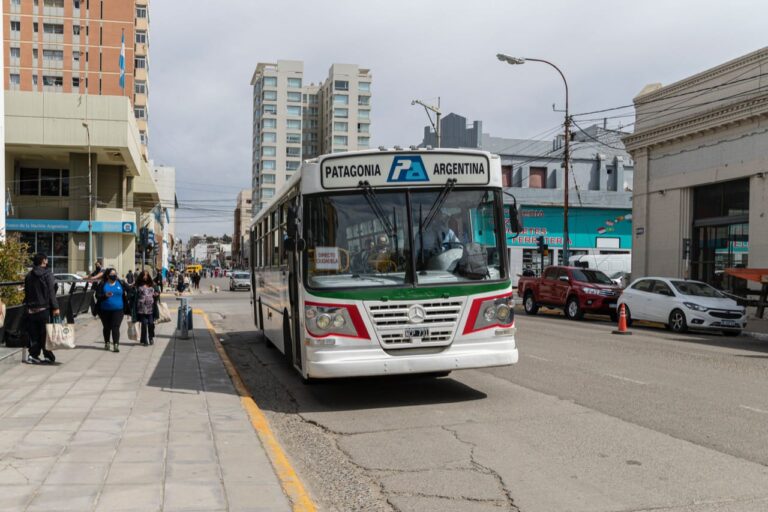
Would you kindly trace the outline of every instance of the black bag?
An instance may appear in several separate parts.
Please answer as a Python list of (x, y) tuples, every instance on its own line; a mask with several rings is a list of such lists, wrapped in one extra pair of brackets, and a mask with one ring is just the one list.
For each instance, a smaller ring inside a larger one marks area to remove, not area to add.
[(461, 276), (471, 279), (483, 279), (489, 276), (487, 261), (488, 260), (486, 248), (480, 244), (473, 242), (464, 245), (462, 256), (457, 264), (456, 271)]

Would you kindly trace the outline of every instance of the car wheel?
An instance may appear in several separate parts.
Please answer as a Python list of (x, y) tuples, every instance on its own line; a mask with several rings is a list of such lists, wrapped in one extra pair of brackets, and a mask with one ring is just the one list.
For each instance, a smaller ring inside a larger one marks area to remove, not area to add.
[(678, 309), (674, 309), (670, 314), (668, 325), (670, 329), (674, 332), (679, 333), (685, 333), (688, 328), (686, 318), (684, 313)]
[(572, 320), (580, 320), (583, 318), (584, 314), (579, 305), (578, 298), (574, 296), (569, 298), (566, 304), (565, 313), (568, 318)]
[(731, 330), (724, 330), (723, 329), (722, 334), (726, 336), (740, 336), (742, 332), (742, 330), (738, 329), (733, 329)]
[(524, 309), (527, 315), (536, 315), (539, 308), (534, 299), (534, 296), (532, 292), (527, 292), (524, 297)]

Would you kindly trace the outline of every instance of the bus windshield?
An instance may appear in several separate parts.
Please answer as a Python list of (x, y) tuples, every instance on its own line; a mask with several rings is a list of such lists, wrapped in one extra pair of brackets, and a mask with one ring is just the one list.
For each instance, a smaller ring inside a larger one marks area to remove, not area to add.
[[(505, 274), (500, 263), (504, 240), (497, 232), (500, 199), (497, 192), (486, 190), (453, 190), (446, 194), (441, 190), (421, 191), (378, 190), (374, 193), (355, 192), (306, 197), (304, 209), (306, 249), (304, 255), (305, 274), (310, 288), (337, 288), (412, 285), (414, 278), (418, 284), (441, 284), (499, 279)], [(409, 201), (412, 211), (408, 212)]]

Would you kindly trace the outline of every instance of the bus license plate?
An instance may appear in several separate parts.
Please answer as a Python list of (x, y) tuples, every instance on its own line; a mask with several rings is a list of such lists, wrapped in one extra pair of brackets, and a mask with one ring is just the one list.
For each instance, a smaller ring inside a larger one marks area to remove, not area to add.
[(427, 328), (406, 328), (404, 332), (405, 337), (412, 338), (422, 338), (427, 337), (429, 333)]
[(725, 320), (721, 322), (721, 326), (726, 327), (738, 327), (738, 325), (736, 322), (732, 321)]

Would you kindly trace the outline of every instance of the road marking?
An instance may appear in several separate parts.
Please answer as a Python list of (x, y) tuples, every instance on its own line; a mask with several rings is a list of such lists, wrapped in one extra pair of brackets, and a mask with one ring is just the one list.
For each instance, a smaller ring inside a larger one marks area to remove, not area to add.
[(192, 313), (201, 315), (204, 319), (214, 342), (215, 347), (229, 375), (236, 390), (240, 396), (242, 405), (249, 415), (252, 424), (264, 446), (284, 491), (291, 501), (293, 512), (316, 512), (317, 508), (302, 483), (289, 461), (285, 453), (270, 427), (267, 418), (255, 402), (223, 347), (211, 321), (205, 311), (195, 308)]
[(645, 385), (648, 383), (641, 381), (632, 379), (617, 375), (613, 374), (605, 374), (609, 377), (620, 380), (640, 385)]
[(529, 354), (524, 354), (525, 357), (529, 357), (530, 358), (549, 362), (550, 360), (545, 358)]
[(765, 410), (757, 408), (744, 405), (740, 405), (741, 408), (754, 412), (762, 414), (768, 414), (768, 410)]

